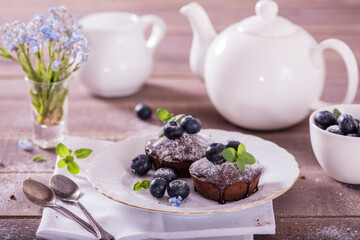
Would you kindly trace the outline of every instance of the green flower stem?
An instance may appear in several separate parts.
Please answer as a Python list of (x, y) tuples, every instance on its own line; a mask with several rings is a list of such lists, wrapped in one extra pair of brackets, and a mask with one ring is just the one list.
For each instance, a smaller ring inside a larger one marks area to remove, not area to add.
[(47, 83), (43, 83), (37, 89), (35, 88), (30, 89), (30, 95), (32, 102), (33, 107), (34, 107), (38, 114), (37, 121), (39, 124), (50, 125), (55, 125), (62, 121), (63, 115), (63, 106), (68, 94), (68, 89), (61, 84), (51, 85)]

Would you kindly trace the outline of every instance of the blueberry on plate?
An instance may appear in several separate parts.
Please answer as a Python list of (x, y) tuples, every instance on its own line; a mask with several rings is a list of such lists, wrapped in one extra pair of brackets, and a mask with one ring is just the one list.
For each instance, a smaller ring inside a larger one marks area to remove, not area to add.
[(161, 177), (157, 177), (153, 179), (150, 184), (149, 187), (150, 194), (156, 198), (160, 198), (164, 196), (166, 189), (168, 185), (167, 181), (163, 178)]
[(222, 154), (222, 152), (225, 148), (225, 146), (223, 144), (219, 143), (213, 143), (207, 147), (205, 154), (206, 158), (213, 163), (220, 163), (224, 161)]
[(329, 126), (326, 130), (328, 132), (340, 135), (345, 135), (345, 134), (340, 128), (338, 125), (331, 125), (333, 126)]
[(145, 121), (151, 118), (152, 112), (152, 110), (148, 105), (144, 104), (138, 104), (137, 106), (136, 104), (135, 111), (136, 115), (141, 119)]
[(235, 149), (237, 152), (238, 147), (240, 144), (240, 142), (238, 141), (232, 140), (228, 140), (226, 144), (225, 143), (225, 148), (227, 148), (231, 147)]
[(156, 170), (153, 176), (155, 178), (159, 177), (163, 178), (169, 183), (174, 180), (177, 179), (177, 176), (173, 169), (167, 168), (160, 168)]
[(141, 154), (132, 160), (131, 167), (132, 171), (136, 174), (140, 176), (142, 176), (146, 174), (151, 168), (152, 164), (150, 159), (147, 155), (143, 154)]
[(194, 134), (199, 133), (202, 127), (202, 125), (201, 120), (191, 115), (187, 115), (181, 119), (180, 124), (183, 128), (186, 133), (190, 134)]
[(181, 197), (183, 200), (187, 198), (190, 193), (190, 189), (188, 185), (185, 181), (181, 180), (175, 180), (171, 182), (170, 182), (167, 189), (168, 195), (171, 197), (176, 197), (181, 196)]
[(357, 137), (359, 136), (355, 133), (349, 133), (351, 134), (347, 134), (346, 136), (353, 137)]
[(352, 133), (356, 133), (357, 131), (357, 125), (356, 121), (354, 121), (353, 117), (349, 114), (343, 114), (339, 116), (338, 120), (338, 124), (342, 132), (343, 132), (346, 134)]
[(334, 114), (328, 111), (319, 111), (315, 116), (315, 121), (316, 125), (323, 129), (325, 129), (332, 125), (336, 125), (337, 124), (337, 120)]
[(359, 126), (360, 122), (359, 120), (354, 118), (354, 121), (356, 125), (356, 134), (359, 130)]
[(168, 122), (164, 127), (164, 134), (168, 139), (173, 140), (178, 139), (183, 135), (184, 131), (184, 130), (178, 122)]

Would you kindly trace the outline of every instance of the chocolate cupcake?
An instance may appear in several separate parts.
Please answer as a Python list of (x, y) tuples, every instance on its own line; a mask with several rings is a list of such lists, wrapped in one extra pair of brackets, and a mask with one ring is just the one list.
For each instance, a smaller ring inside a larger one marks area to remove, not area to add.
[(192, 164), (189, 170), (197, 192), (204, 197), (208, 199), (217, 201), (222, 204), (228, 201), (234, 201), (242, 199), (257, 191), (258, 184), (263, 168), (261, 164), (257, 162), (251, 165), (247, 165), (243, 171), (240, 171), (237, 167), (236, 163), (226, 162), (219, 164), (215, 164), (209, 161), (205, 158), (204, 158)]
[(147, 142), (145, 147), (145, 151), (148, 156), (153, 160), (153, 169), (166, 168), (170, 168), (174, 170), (178, 177), (190, 177), (189, 168), (191, 164), (205, 156), (205, 151), (207, 147), (211, 142), (210, 138), (204, 135), (200, 134), (190, 134), (184, 133), (181, 137), (177, 139), (171, 140), (166, 137), (162, 137), (157, 139), (152, 139)]

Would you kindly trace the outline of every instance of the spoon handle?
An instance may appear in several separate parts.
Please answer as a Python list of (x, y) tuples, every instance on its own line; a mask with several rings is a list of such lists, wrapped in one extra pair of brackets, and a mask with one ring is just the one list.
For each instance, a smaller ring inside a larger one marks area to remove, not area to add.
[(86, 215), (95, 231), (97, 233), (97, 237), (100, 239), (107, 240), (111, 240), (115, 239), (112, 235), (103, 229), (95, 220), (92, 216), (86, 209), (79, 201), (76, 201), (75, 203), (83, 212)]
[(97, 235), (94, 229), (90, 224), (86, 222), (82, 219), (73, 213), (69, 210), (59, 205), (52, 205), (48, 207), (50, 207), (56, 209), (60, 211), (66, 215), (74, 220), (82, 226), (87, 230), (93, 234), (97, 237)]

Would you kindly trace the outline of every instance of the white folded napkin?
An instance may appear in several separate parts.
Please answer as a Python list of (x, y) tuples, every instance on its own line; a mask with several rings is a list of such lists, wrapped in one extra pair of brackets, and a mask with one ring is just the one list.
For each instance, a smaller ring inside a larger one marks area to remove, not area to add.
[[(68, 136), (63, 143), (70, 149), (89, 148), (94, 151), (89, 158), (76, 160), (81, 169), (78, 175), (71, 175), (65, 168), (61, 169), (56, 166), (53, 174), (62, 174), (67, 176), (77, 183), (81, 190), (82, 194), (79, 200), (100, 224), (105, 229), (117, 239), (205, 239), (239, 239), (244, 240), (253, 239), (253, 234), (275, 234), (275, 223), (272, 202), (270, 201), (260, 205), (246, 209), (226, 213), (222, 213), (202, 215), (178, 215), (146, 211), (127, 206), (109, 199), (98, 192), (92, 187), (87, 178), (86, 172), (89, 159), (111, 144), (113, 142), (96, 140), (78, 137)], [(36, 236), (48, 239), (77, 239), (81, 240), (96, 239), (93, 235), (84, 229), (78, 224), (71, 219), (52, 209), (45, 208), (43, 214)], [(65, 203), (57, 200), (56, 203), (67, 208), (88, 222), (86, 218), (79, 209), (71, 204)]]

